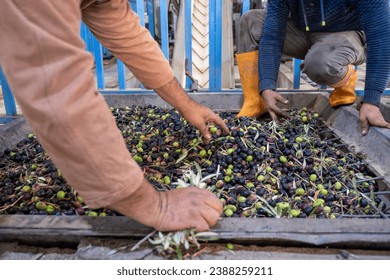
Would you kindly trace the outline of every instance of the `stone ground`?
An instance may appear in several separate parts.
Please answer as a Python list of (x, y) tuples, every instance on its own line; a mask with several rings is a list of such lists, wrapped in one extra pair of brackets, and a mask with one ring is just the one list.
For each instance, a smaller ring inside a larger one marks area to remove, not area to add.
[[(136, 242), (129, 240), (87, 238), (82, 240), (77, 246), (70, 248), (60, 248), (56, 247), (46, 248), (35, 246), (22, 245), (17, 243), (0, 243), (0, 260), (163, 260), (168, 258), (158, 255), (153, 248), (147, 242), (138, 249), (132, 252), (131, 250)], [(201, 249), (189, 255), (184, 255), (185, 259), (200, 260), (339, 260), (390, 260), (390, 251), (361, 250), (345, 249), (313, 248), (281, 247), (268, 246), (242, 245), (234, 244), (234, 250), (227, 250), (224, 244), (210, 244), (202, 245)]]

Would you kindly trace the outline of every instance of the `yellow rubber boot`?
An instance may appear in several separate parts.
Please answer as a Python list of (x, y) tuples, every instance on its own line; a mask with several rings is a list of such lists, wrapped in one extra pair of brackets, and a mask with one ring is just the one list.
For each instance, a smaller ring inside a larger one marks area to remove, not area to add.
[[(346, 81), (346, 85), (338, 87), (335, 87), (335, 90), (330, 94), (329, 99), (329, 103), (331, 107), (350, 105), (354, 103), (356, 99), (355, 90), (355, 86), (357, 79), (357, 70), (352, 69), (352, 74), (349, 75), (349, 79)], [(346, 78), (348, 74), (349, 73), (347, 73)]]
[(241, 117), (245, 116), (250, 117), (257, 117), (268, 111), (265, 106), (259, 91), (258, 64), (258, 51), (245, 52), (247, 53), (236, 54), (237, 63), (240, 76), (241, 83), (244, 96), (244, 103), (237, 117)]

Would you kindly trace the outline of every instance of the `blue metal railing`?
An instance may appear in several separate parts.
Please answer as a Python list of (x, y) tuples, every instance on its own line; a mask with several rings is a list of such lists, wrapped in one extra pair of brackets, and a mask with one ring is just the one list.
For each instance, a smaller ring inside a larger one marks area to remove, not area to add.
[(221, 80), (222, 68), (221, 70), (222, 62), (222, 1), (216, 0), (209, 0), (209, 17), (210, 15), (209, 24), (209, 48), (210, 46), (209, 55), (209, 91), (221, 91)]
[[(238, 91), (240, 90), (226, 90), (221, 88), (222, 70), (222, 3), (223, 0), (209, 0), (209, 24), (210, 54), (209, 61), (210, 65), (209, 74), (209, 92)], [(151, 0), (129, 0), (131, 7), (139, 15), (141, 24), (145, 26), (145, 17), (148, 21), (148, 29), (153, 37), (159, 36), (162, 51), (165, 57), (169, 58), (168, 0), (159, 0), (159, 12), (156, 18), (156, 12), (155, 1)], [(81, 27), (80, 34), (86, 44), (86, 49), (93, 54), (96, 65), (96, 79), (98, 89), (105, 93), (136, 93), (149, 91), (141, 87), (141, 89), (129, 90), (126, 85), (126, 73), (125, 66), (119, 59), (117, 62), (118, 86), (119, 90), (107, 90), (105, 86), (104, 74), (103, 55), (108, 53), (95, 38), (89, 30), (86, 25), (82, 23)], [(185, 55), (187, 62), (187, 68), (191, 73), (192, 57), (192, 45), (191, 0), (182, 0), (185, 4)], [(0, 68), (0, 79), (3, 90), (6, 112), (8, 116), (16, 115), (16, 106), (10, 89), (5, 79), (4, 75)], [(293, 89), (299, 89), (301, 76), (300, 69), (301, 60), (295, 59), (293, 65)], [(242, 14), (250, 9), (250, 0), (242, 0)], [(191, 89), (191, 80), (187, 78), (186, 83), (186, 89)], [(364, 90), (358, 89), (357, 93), (362, 94)], [(386, 89), (385, 94), (390, 94), (390, 89)]]
[(17, 113), (15, 101), (10, 88), (7, 82), (4, 74), (0, 65), (0, 86), (1, 84), (3, 94), (5, 107), (7, 116), (16, 116)]
[[(185, 35), (186, 33), (185, 40), (185, 55), (187, 62), (187, 69), (184, 70), (191, 72), (189, 73), (192, 73), (192, 47), (191, 49), (192, 41), (192, 24), (191, 20), (192, 16), (191, 9), (192, 0), (185, 0)], [(188, 77), (186, 79), (186, 89), (190, 88), (192, 84), (192, 80)]]

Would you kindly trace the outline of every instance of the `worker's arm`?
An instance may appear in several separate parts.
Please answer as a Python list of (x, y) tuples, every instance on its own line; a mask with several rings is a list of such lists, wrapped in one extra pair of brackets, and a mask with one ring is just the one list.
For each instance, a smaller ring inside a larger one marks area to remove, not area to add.
[(380, 99), (386, 87), (390, 74), (390, 5), (388, 0), (372, 1), (359, 0), (356, 7), (358, 11), (363, 29), (366, 37), (367, 53), (365, 88), (363, 102), (379, 106)]
[(367, 52), (365, 87), (363, 102), (360, 112), (360, 117), (363, 135), (367, 134), (369, 125), (390, 128), (390, 124), (385, 121), (379, 109), (380, 99), (385, 89), (390, 76), (390, 5), (388, 0), (372, 1), (356, 0), (355, 7), (359, 13), (361, 23), (366, 36)]
[[(149, 31), (140, 25), (138, 16), (130, 7), (127, 1), (110, 1), (102, 4), (96, 4), (92, 5), (83, 11), (83, 20), (89, 27), (93, 33), (106, 48), (115, 56), (123, 61), (141, 83), (147, 88), (153, 89), (166, 101), (178, 110), (185, 119), (200, 130), (206, 141), (211, 137), (206, 127), (207, 123), (214, 123), (220, 125), (226, 133), (229, 130), (220, 118), (208, 108), (197, 103), (191, 100), (174, 77), (174, 74), (167, 60), (164, 56), (159, 46), (151, 36)], [(111, 10), (111, 14), (106, 12)]]
[(259, 73), (260, 91), (268, 111), (273, 119), (277, 121), (277, 115), (285, 115), (283, 111), (277, 106), (277, 102), (288, 103), (280, 94), (276, 92), (276, 86), (280, 64), (286, 30), (287, 21), (289, 13), (289, 9), (284, 0), (279, 0), (277, 1), (270, 1), (268, 7), (263, 29), (259, 44)]
[(173, 79), (160, 88), (154, 89), (159, 95), (162, 98), (171, 105), (176, 108), (179, 112), (184, 118), (198, 129), (202, 135), (205, 142), (208, 143), (211, 138), (211, 135), (207, 127), (207, 124), (214, 124), (218, 125), (222, 128), (225, 133), (228, 133), (229, 131), (226, 125), (219, 116), (216, 115), (212, 110), (207, 107), (201, 105), (190, 98), (175, 78)]
[(284, 0), (279, 0), (277, 1), (270, 1), (267, 10), (267, 14), (265, 19), (262, 34), (259, 43), (259, 71), (260, 91), (268, 89), (275, 90), (281, 58), (284, 42), (289, 9)]

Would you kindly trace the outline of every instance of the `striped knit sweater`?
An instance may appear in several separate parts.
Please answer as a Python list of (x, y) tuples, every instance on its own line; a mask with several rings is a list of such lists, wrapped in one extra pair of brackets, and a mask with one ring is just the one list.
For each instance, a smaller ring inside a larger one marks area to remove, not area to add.
[(301, 30), (320, 32), (336, 32), (352, 30), (361, 30), (365, 32), (367, 48), (365, 91), (363, 102), (379, 105), (381, 98), (390, 76), (390, 0), (269, 0), (266, 19), (258, 47), (262, 50), (259, 56), (259, 66), (260, 90), (271, 89), (275, 90), (285, 34), (287, 19), (290, 13), (295, 25)]

